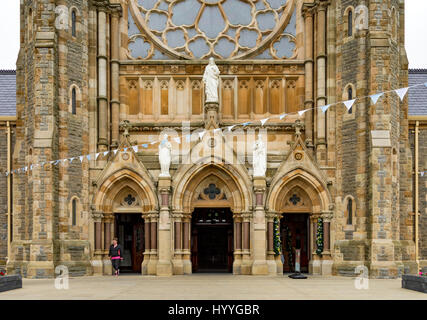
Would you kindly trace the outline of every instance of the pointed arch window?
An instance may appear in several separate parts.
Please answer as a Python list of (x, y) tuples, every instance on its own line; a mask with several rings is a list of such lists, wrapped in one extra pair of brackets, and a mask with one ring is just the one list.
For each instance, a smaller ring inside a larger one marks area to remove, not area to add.
[[(349, 86), (348, 89), (347, 93), (348, 97), (348, 100), (352, 100), (353, 98), (353, 90), (351, 86)], [(348, 112), (350, 114), (352, 114), (352, 107), (351, 107)]]
[(348, 214), (347, 219), (347, 225), (352, 225), (353, 223), (353, 199), (349, 198), (347, 204), (347, 212)]
[(74, 227), (77, 223), (77, 199), (73, 199), (72, 202), (72, 224)]
[(351, 10), (349, 10), (347, 20), (348, 18), (348, 34), (347, 34), (350, 38), (353, 34), (353, 11)]
[(72, 91), (72, 95), (71, 100), (72, 98), (71, 104), (72, 114), (76, 114), (77, 105), (77, 101), (76, 88), (73, 88)]
[(71, 13), (71, 28), (72, 36), (75, 37), (76, 37), (76, 20), (77, 22), (76, 12), (74, 9)]

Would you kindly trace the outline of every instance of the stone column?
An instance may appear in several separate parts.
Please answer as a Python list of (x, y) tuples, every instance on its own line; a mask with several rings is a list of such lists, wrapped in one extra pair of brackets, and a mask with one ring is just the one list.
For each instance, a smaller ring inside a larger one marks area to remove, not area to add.
[(265, 177), (254, 177), (253, 181), (254, 187), (254, 192), (256, 200), (256, 205), (254, 213), (253, 226), (254, 230), (253, 232), (254, 236), (253, 247), (253, 257), (252, 274), (257, 275), (264, 275), (268, 274), (268, 267), (266, 257), (266, 217), (264, 209), (264, 204), (263, 198), (265, 193), (266, 187), (266, 181)]
[(246, 213), (242, 213), (242, 220), (243, 218), (242, 227), (242, 257), (241, 270), (241, 274), (246, 275), (250, 275), (251, 273), (251, 267), (252, 263), (250, 257), (251, 253), (250, 246), (250, 223), (252, 214), (249, 212), (244, 212)]
[(267, 255), (268, 273), (273, 275), (277, 274), (277, 265), (275, 260), (274, 245), (274, 219), (276, 216), (276, 214), (270, 212), (266, 214), (267, 222)]
[(106, 275), (111, 275), (112, 273), (112, 268), (111, 261), (108, 255), (110, 246), (112, 242), (111, 231), (113, 224), (113, 216), (114, 215), (110, 214), (105, 216), (104, 221), (104, 246), (103, 267), (103, 274)]
[[(305, 30), (304, 34), (305, 40), (305, 101), (305, 109), (313, 109), (314, 106), (313, 93), (313, 73), (314, 69), (313, 67), (314, 63), (313, 56), (313, 36), (314, 32), (313, 27), (313, 9), (314, 4), (310, 3), (306, 3), (303, 8), (303, 12), (305, 25)], [(313, 110), (311, 110), (305, 113), (305, 132), (306, 142), (307, 146), (313, 148)]]
[(103, 275), (103, 267), (102, 236), (102, 224), (103, 213), (99, 211), (92, 211), (92, 217), (94, 229), (94, 254), (92, 263), (94, 275)]
[(119, 97), (120, 95), (119, 74), (119, 51), (120, 47), (119, 38), (120, 31), (119, 26), (119, 21), (122, 13), (122, 9), (120, 4), (111, 4), (111, 62), (111, 98), (112, 130), (111, 128), (112, 136), (112, 147), (114, 148), (118, 146), (119, 140), (120, 107)]
[(173, 263), (173, 274), (177, 274), (181, 275), (184, 274), (184, 267), (182, 257), (182, 249), (181, 245), (182, 231), (182, 220), (184, 215), (180, 212), (176, 212), (173, 214), (174, 224), (174, 255), (172, 263)]
[(145, 213), (141, 215), (144, 220), (144, 241), (145, 247), (144, 254), (143, 252), (144, 258), (141, 267), (141, 271), (142, 275), (148, 275), (148, 265), (150, 260), (151, 250), (151, 224), (149, 216), (150, 215)]
[(157, 211), (153, 211), (155, 212), (150, 212), (149, 216), (151, 221), (150, 226), (150, 248), (151, 246), (150, 255), (150, 259), (147, 266), (147, 270), (149, 275), (156, 275), (157, 273), (158, 255), (157, 239), (158, 241), (157, 231), (158, 225), (158, 215)]
[(190, 245), (190, 233), (191, 219), (191, 215), (184, 215), (183, 220), (183, 224), (182, 251), (182, 257), (184, 274), (191, 274), (192, 272), (191, 256)]
[(241, 214), (235, 214), (233, 215), (234, 223), (234, 241), (235, 245), (234, 250), (233, 270), (233, 274), (242, 274), (241, 270), (242, 260), (242, 219)]
[(170, 201), (171, 181), (171, 177), (159, 177), (158, 187), (159, 193), (160, 204), (159, 223), (159, 256), (158, 254), (159, 259), (157, 265), (157, 269), (156, 274), (159, 276), (171, 276), (173, 273), (171, 259), (171, 236)]
[(99, 151), (103, 151), (107, 150), (108, 142), (108, 111), (107, 106), (108, 101), (107, 88), (107, 43), (106, 39), (107, 33), (107, 17), (106, 8), (99, 6), (98, 9), (98, 147)]
[(317, 7), (317, 108), (317, 128), (316, 151), (316, 156), (317, 160), (320, 165), (326, 165), (327, 161), (326, 156), (326, 120), (325, 115), (319, 107), (326, 105), (326, 18), (327, 2), (321, 1)]

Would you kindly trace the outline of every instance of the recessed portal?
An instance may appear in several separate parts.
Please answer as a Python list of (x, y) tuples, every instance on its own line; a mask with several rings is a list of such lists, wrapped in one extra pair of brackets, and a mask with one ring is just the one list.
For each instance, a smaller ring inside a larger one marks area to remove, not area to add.
[(144, 238), (144, 222), (140, 214), (115, 214), (115, 235), (118, 239), (123, 251), (123, 260), (121, 261), (120, 272), (128, 272), (141, 273), (141, 265), (144, 258), (143, 254), (145, 245)]
[(196, 208), (192, 217), (191, 255), (192, 259), (192, 272), (232, 272), (233, 256), (233, 217), (230, 208)]
[(283, 218), (281, 220), (281, 229), (282, 251), (284, 258), (283, 271), (284, 273), (295, 272), (295, 263), (296, 249), (300, 249), (300, 264), (301, 272), (308, 272), (308, 260), (309, 254), (308, 250), (309, 246), (309, 232), (308, 234), (309, 223), (308, 214), (297, 213), (293, 214), (283, 214)]

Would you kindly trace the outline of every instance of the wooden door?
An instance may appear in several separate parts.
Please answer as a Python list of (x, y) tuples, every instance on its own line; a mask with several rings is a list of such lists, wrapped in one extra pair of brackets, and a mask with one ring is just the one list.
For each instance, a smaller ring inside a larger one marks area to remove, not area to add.
[(295, 272), (295, 250), (300, 248), (300, 262), (301, 272), (308, 272), (308, 237), (307, 222), (308, 216), (305, 214), (285, 214), (282, 220), (281, 229), (282, 246), (285, 262), (283, 266), (283, 272)]
[(133, 227), (133, 236), (132, 263), (132, 270), (135, 272), (141, 272), (141, 265), (143, 261), (144, 257), (143, 253), (144, 253), (145, 244), (144, 229), (144, 223), (142, 222), (137, 222)]
[(191, 252), (192, 268), (192, 272), (197, 272), (198, 268), (198, 230), (195, 228), (194, 227), (192, 231), (191, 242)]

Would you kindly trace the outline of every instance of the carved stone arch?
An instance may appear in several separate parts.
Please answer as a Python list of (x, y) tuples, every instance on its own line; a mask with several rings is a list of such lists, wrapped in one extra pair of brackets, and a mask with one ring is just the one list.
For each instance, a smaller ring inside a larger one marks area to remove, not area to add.
[(297, 190), (306, 197), (306, 201), (310, 201), (311, 211), (312, 214), (320, 214), (323, 212), (328, 211), (331, 203), (331, 196), (325, 184), (311, 173), (302, 168), (295, 168), (295, 169), (284, 174), (271, 185), (269, 193), (267, 197), (267, 206), (270, 211), (277, 212), (283, 212), (287, 209), (286, 204), (287, 197), (292, 196), (291, 194)]
[[(151, 185), (139, 174), (129, 168), (125, 168), (115, 172), (106, 178), (100, 185), (94, 197), (93, 203), (95, 207), (95, 210), (103, 212), (112, 213), (117, 204), (118, 196), (125, 190), (133, 191), (137, 195), (141, 212), (144, 213), (156, 210), (158, 206), (158, 200)], [(135, 201), (137, 200), (135, 196)]]
[(221, 201), (224, 201), (224, 205), (230, 207), (234, 214), (251, 211), (253, 200), (251, 186), (251, 182), (246, 172), (238, 166), (234, 166), (225, 164), (198, 164), (194, 165), (183, 165), (173, 177), (173, 187), (172, 208), (174, 212), (191, 213), (197, 203), (200, 192), (207, 185), (214, 182), (218, 183), (223, 189), (223, 193), (226, 199), (221, 199), (215, 202), (217, 205), (221, 205)]

